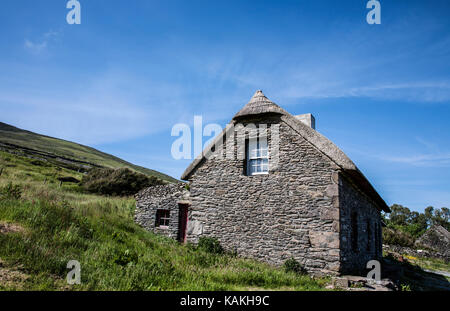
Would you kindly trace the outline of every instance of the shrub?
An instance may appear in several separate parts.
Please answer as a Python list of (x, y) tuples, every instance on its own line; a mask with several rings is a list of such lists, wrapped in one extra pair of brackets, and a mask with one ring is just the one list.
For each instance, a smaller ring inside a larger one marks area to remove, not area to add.
[(286, 260), (283, 266), (285, 271), (285, 272), (290, 273), (288, 272), (293, 272), (297, 274), (306, 274), (307, 272), (305, 268), (296, 260), (293, 258), (289, 258), (291, 259)]
[(409, 234), (393, 228), (386, 227), (382, 229), (383, 243), (385, 244), (392, 245), (396, 245), (404, 247), (413, 247), (414, 245), (415, 239)]
[(143, 174), (135, 172), (127, 168), (115, 169), (100, 168), (90, 170), (88, 174), (84, 176), (81, 183), (81, 187), (88, 192), (105, 195), (113, 195), (122, 196), (133, 195), (146, 187), (163, 184), (163, 182), (154, 176), (147, 176)]
[(11, 199), (20, 199), (22, 195), (22, 187), (19, 185), (15, 185), (11, 182), (7, 185), (5, 186), (0, 188), (0, 198)]
[(217, 254), (221, 254), (225, 253), (220, 243), (216, 238), (210, 237), (200, 237), (199, 240), (198, 245), (198, 249), (202, 250), (209, 253)]

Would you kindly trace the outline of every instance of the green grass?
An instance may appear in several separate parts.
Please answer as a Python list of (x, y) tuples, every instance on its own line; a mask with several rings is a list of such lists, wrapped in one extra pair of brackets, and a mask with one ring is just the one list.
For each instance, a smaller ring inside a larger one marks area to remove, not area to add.
[(436, 258), (417, 257), (406, 255), (403, 256), (410, 262), (418, 266), (423, 269), (438, 271), (441, 271), (450, 272), (450, 264), (445, 262), (444, 260)]
[[(246, 290), (323, 290), (328, 279), (313, 279), (306, 275), (301, 276), (294, 273), (286, 273), (282, 269), (247, 259), (238, 258), (228, 254), (218, 255), (205, 252), (191, 245), (181, 245), (173, 240), (149, 233), (135, 224), (133, 218), (135, 203), (134, 198), (104, 197), (84, 193), (74, 184), (67, 184), (60, 188), (56, 178), (61, 175), (81, 178), (80, 174), (50, 165), (42, 165), (29, 159), (0, 152), (0, 167), (5, 167), (0, 179), (0, 188), (11, 182), (21, 185), (23, 191), (21, 199), (0, 198), (0, 223), (9, 223), (24, 228), (20, 232), (0, 233), (0, 269), (10, 274), (17, 273), (24, 277), (8, 282), (0, 280), (0, 289), (5, 290)], [(68, 285), (65, 279), (68, 272), (66, 265), (69, 260), (78, 260), (81, 264), (81, 285)]]
[(68, 141), (42, 135), (20, 129), (1, 122), (0, 123), (0, 142), (12, 144), (18, 146), (48, 153), (79, 161), (83, 161), (110, 168), (121, 168), (126, 167), (147, 175), (156, 177), (169, 182), (176, 182), (176, 179), (160, 172), (135, 165), (111, 155), (97, 150), (93, 148)]

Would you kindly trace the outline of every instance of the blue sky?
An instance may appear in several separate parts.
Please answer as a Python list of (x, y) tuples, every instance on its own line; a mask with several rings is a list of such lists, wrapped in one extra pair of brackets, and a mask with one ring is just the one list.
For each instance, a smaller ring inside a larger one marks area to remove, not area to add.
[(192, 124), (194, 115), (202, 115), (204, 123), (218, 123), (224, 126), (258, 89), (262, 89), (269, 98), (293, 114), (314, 113), (318, 130), (337, 144), (357, 165), (389, 204), (400, 203), (420, 212), (429, 205), (450, 207), (450, 17), (450, 1), (381, 0), (381, 25), (367, 25), (366, 0), (318, 1), (209, 1), (79, 0), (82, 7), (81, 25), (67, 25), (66, 0), (2, 0), (0, 14), (0, 121), (33, 131), (89, 145), (137, 164), (162, 171), (178, 178), (190, 161), (172, 159), (170, 152), (174, 137), (170, 136), (172, 126), (179, 122)]

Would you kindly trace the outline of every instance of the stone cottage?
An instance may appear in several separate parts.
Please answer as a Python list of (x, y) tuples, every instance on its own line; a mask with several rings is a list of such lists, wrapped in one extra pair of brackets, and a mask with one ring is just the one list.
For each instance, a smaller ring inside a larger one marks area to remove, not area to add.
[(310, 114), (293, 116), (267, 98), (261, 91), (257, 91), (248, 103), (233, 118), (227, 127), (203, 153), (191, 163), (181, 177), (187, 184), (160, 186), (144, 190), (137, 195), (136, 221), (147, 229), (175, 238), (182, 242), (197, 242), (200, 236), (216, 237), (223, 247), (240, 255), (279, 265), (289, 258), (295, 258), (310, 272), (320, 274), (364, 273), (368, 261), (382, 258), (381, 211), (389, 211), (388, 206), (353, 162), (332, 142), (315, 130), (315, 118)]

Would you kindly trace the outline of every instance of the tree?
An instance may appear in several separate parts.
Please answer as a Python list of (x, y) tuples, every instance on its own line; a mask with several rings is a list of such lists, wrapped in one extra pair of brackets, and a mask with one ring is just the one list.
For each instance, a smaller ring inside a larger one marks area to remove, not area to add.
[(450, 230), (450, 222), (449, 224), (450, 217), (450, 213), (448, 208), (444, 207), (440, 208), (442, 209), (438, 209), (434, 211), (434, 214), (432, 218), (432, 224), (435, 225), (439, 225), (447, 229), (448, 230)]
[(434, 209), (434, 207), (430, 206), (429, 206), (425, 209), (424, 214), (427, 220), (427, 223), (430, 225), (432, 222), (433, 215)]
[[(382, 214), (382, 218), (383, 220), (391, 230), (389, 234), (391, 242), (399, 241), (408, 237), (413, 240), (419, 237), (432, 225), (439, 225), (450, 231), (450, 210), (444, 206), (440, 209), (436, 209), (432, 206), (428, 206), (423, 213), (412, 211), (408, 208), (398, 204), (391, 205), (391, 214)], [(399, 234), (407, 235), (401, 239), (394, 236)]]
[(411, 211), (406, 207), (405, 207), (401, 205), (395, 204), (391, 206), (391, 213), (389, 219), (391, 223), (391, 224), (399, 226), (407, 226), (411, 215)]

